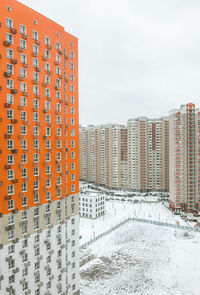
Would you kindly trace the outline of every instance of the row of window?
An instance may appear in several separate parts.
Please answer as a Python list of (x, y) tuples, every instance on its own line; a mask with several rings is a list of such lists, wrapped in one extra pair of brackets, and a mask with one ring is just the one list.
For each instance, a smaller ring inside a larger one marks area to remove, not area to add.
[[(14, 155), (12, 154), (8, 154), (7, 159), (8, 166), (9, 165), (13, 165), (14, 163)], [(27, 154), (21, 154), (21, 163), (23, 164), (28, 163), (27, 159)], [(33, 160), (35, 163), (39, 163), (39, 153), (34, 153), (33, 156)], [(46, 153), (45, 156), (45, 160), (46, 162), (50, 162), (51, 160), (51, 153)], [(61, 152), (57, 152), (56, 157), (56, 161), (61, 161), (62, 157), (62, 153)], [(74, 159), (75, 157), (75, 151), (71, 151), (71, 159)], [(68, 157), (68, 155), (66, 152), (65, 154), (65, 159), (69, 158)]]
[[(10, 79), (7, 79), (7, 88), (10, 89), (14, 89), (14, 80)], [(27, 83), (25, 82), (20, 82), (20, 90), (23, 92), (27, 92)], [(38, 95), (39, 95), (39, 86), (37, 85), (33, 85), (33, 94)], [(61, 81), (60, 79), (56, 79), (56, 88), (59, 89), (61, 88)], [(50, 88), (45, 88), (45, 95), (46, 97), (50, 97)], [(75, 86), (72, 84), (70, 84), (70, 92), (72, 92), (72, 94), (75, 90)], [(65, 82), (64, 87), (65, 92), (67, 89), (67, 82)], [(58, 95), (61, 96), (61, 95), (62, 94)]]
[[(7, 64), (6, 71), (9, 75), (14, 74), (14, 68), (13, 64)], [(20, 68), (20, 77), (25, 78), (27, 78), (27, 69), (23, 67), (24, 68)], [(39, 72), (35, 72), (34, 70), (33, 75), (33, 80), (37, 82), (39, 82)], [(49, 75), (45, 75), (45, 83), (49, 85), (50, 83), (50, 77)], [(61, 81), (60, 79), (56, 79), (56, 87), (61, 87)], [(56, 69), (56, 74), (61, 75), (61, 68), (57, 66)], [(70, 81), (74, 81), (74, 74), (70, 73)], [(67, 72), (64, 72), (64, 78), (67, 79)], [(37, 67), (35, 62), (33, 65), (36, 67)]]
[[(7, 94), (7, 103), (10, 104), (14, 104), (14, 95), (12, 94)], [(27, 97), (21, 96), (20, 101), (20, 105), (26, 107), (27, 105)], [(39, 108), (39, 99), (33, 99), (33, 108)], [(50, 110), (51, 103), (49, 101), (45, 101), (45, 108), (46, 110)], [(56, 97), (57, 99), (61, 99), (61, 95), (59, 91), (56, 92)], [(70, 101), (73, 105), (74, 103), (74, 96), (70, 96)], [(72, 108), (71, 112), (74, 114), (74, 110)], [(65, 94), (65, 99), (67, 102), (67, 97)], [(57, 107), (57, 110), (61, 108), (59, 107)]]
[[(13, 150), (15, 149), (14, 144), (14, 140), (10, 139), (8, 139), (7, 142), (7, 149), (9, 150)], [(25, 149), (26, 151), (28, 147), (27, 143), (27, 140), (21, 140), (21, 149), (23, 150)], [(33, 148), (35, 149), (39, 149), (39, 144), (40, 140), (33, 140)], [(46, 139), (45, 144), (46, 149), (51, 149), (51, 140), (47, 140)], [(62, 141), (60, 140), (56, 140), (56, 148), (62, 148)], [(73, 140), (71, 140), (71, 148), (74, 148), (75, 146), (75, 141)], [(65, 146), (67, 149), (68, 145), (67, 141), (65, 141), (65, 142)]]

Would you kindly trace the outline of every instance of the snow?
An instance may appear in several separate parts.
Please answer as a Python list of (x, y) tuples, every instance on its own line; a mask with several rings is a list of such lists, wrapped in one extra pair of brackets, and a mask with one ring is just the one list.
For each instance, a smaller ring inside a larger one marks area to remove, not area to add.
[(178, 222), (182, 225), (189, 225), (185, 221), (180, 218), (180, 216), (176, 216), (171, 212), (161, 203), (140, 203), (113, 201), (109, 201), (105, 203), (106, 213), (105, 215), (97, 219), (91, 220), (84, 218), (80, 218), (80, 234), (82, 237), (80, 240), (80, 245), (81, 245), (90, 240), (97, 235), (102, 233), (109, 229), (118, 224), (125, 219), (129, 217), (136, 217), (143, 218), (151, 220), (166, 222), (174, 224)]
[(187, 233), (181, 230), (177, 230), (146, 224), (138, 223), (131, 221), (116, 231), (92, 244), (89, 249), (98, 257), (81, 268), (81, 294), (86, 295), (94, 294), (113, 295), (118, 294), (123, 295), (127, 294), (144, 295), (199, 295), (200, 281), (200, 234), (192, 232)]
[[(124, 295), (128, 294), (143, 295), (199, 295), (200, 285), (200, 233), (181, 230), (138, 222), (130, 221), (115, 231), (91, 244), (86, 250), (81, 250), (81, 258), (93, 254), (96, 258), (81, 267), (80, 271), (81, 275), (81, 295)], [(129, 217), (136, 217), (182, 225), (194, 226), (194, 223), (186, 222), (179, 216), (172, 213), (167, 207), (167, 203), (157, 202), (158, 196), (143, 197), (145, 196), (136, 196), (131, 198), (132, 200), (139, 199), (138, 204), (131, 201), (123, 201), (115, 200), (120, 196), (115, 196), (115, 199), (106, 202), (106, 215), (94, 220), (82, 218), (80, 218), (80, 245), (82, 245), (98, 235), (118, 224)], [(90, 192), (95, 192), (91, 188)]]

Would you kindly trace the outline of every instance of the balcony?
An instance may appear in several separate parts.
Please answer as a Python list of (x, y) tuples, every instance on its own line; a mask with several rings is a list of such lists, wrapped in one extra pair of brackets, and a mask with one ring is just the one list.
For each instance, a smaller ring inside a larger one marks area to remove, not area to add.
[(4, 196), (5, 200), (9, 200), (13, 197), (9, 196), (5, 196), (5, 198)]
[(12, 182), (13, 184), (18, 183), (18, 179), (13, 179)]
[(25, 68), (29, 68), (29, 64), (23, 63), (23, 67)]
[(14, 154), (18, 153), (18, 149), (13, 149), (12, 152)]
[(42, 85), (45, 87), (47, 87), (49, 84), (45, 82), (44, 81)]
[(42, 58), (45, 62), (46, 61), (49, 59), (47, 56), (43, 56)]
[(32, 80), (32, 82), (35, 86), (36, 85), (38, 84), (38, 80)]
[(25, 80), (24, 79), (24, 77), (20, 76), (17, 78), (21, 81)]
[(18, 90), (16, 89), (11, 89), (11, 93), (13, 94), (17, 94), (18, 92)]
[(59, 61), (55, 61), (54, 64), (56, 65), (60, 65), (60, 62)]
[(63, 55), (63, 51), (59, 50), (58, 49), (58, 53), (61, 55)]
[(48, 109), (43, 109), (43, 113), (47, 113), (48, 111)]
[(35, 40), (35, 44), (40, 45), (41, 43), (41, 41), (37, 40)]
[(26, 108), (23, 106), (19, 105), (18, 108), (20, 110), (24, 110)]
[(39, 72), (42, 70), (38, 67), (35, 67), (35, 69), (38, 73)]
[(32, 56), (34, 57), (38, 57), (38, 53), (36, 52), (32, 52)]
[(36, 96), (36, 98), (41, 99), (41, 95), (37, 94), (35, 94)]
[(47, 75), (51, 76), (52, 74), (52, 72), (50, 71), (46, 71)]
[(26, 92), (22, 91), (23, 96), (29, 96), (29, 92), (28, 92), (24, 91)]
[(26, 40), (28, 40), (28, 35), (24, 34), (22, 34), (22, 38)]
[(17, 50), (20, 52), (24, 52), (25, 48), (20, 47), (19, 46)]
[(49, 101), (52, 101), (52, 97), (47, 97), (48, 102)]
[(48, 44), (46, 46), (48, 50), (51, 50), (52, 48), (52, 46)]
[(5, 165), (4, 168), (7, 169), (11, 169), (13, 167), (10, 165)]
[(57, 90), (59, 90), (61, 87), (58, 85), (56, 85), (55, 88)]
[(13, 28), (10, 28), (10, 32), (13, 34), (17, 34), (17, 29)]
[(11, 123), (18, 123), (18, 120), (16, 119), (11, 119)]
[(4, 102), (4, 107), (9, 108), (11, 107), (11, 104), (5, 103)]
[(11, 73), (7, 72), (4, 72), (4, 76), (7, 77), (11, 77)]
[(3, 44), (7, 47), (9, 47), (11, 44), (11, 42), (10, 42), (6, 40), (6, 41), (3, 42)]
[(15, 59), (11, 59), (11, 63), (13, 64), (17, 64), (19, 62)]

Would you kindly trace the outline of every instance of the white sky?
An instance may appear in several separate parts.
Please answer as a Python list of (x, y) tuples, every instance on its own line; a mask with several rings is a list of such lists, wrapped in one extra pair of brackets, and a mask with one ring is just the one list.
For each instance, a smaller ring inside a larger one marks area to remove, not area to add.
[(64, 26), (66, 31), (73, 34), (79, 38), (79, 61), (80, 121), (82, 125), (114, 122), (119, 123), (126, 123), (128, 119), (140, 116), (158, 117), (168, 115), (168, 111), (188, 102), (193, 102), (200, 107), (200, 0), (89, 0), (19, 0), (25, 4)]

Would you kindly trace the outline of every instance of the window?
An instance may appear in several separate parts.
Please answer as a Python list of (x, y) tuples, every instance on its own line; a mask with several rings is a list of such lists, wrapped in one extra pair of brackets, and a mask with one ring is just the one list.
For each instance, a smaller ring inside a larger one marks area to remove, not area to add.
[(27, 206), (27, 197), (23, 197), (22, 200), (22, 207)]
[(28, 220), (27, 219), (27, 211), (22, 211), (22, 221)]
[(10, 150), (14, 149), (14, 140), (7, 140), (7, 148)]
[(50, 140), (46, 140), (46, 148), (49, 149), (51, 148), (51, 141)]
[(21, 149), (27, 149), (27, 140), (21, 140)]
[(38, 149), (39, 147), (39, 140), (35, 140), (34, 139), (33, 144), (34, 149)]
[(49, 63), (45, 63), (45, 70), (49, 72), (50, 72), (50, 64)]
[(39, 176), (39, 167), (34, 167), (34, 176)]
[(33, 99), (33, 108), (39, 108), (39, 100), (37, 99)]
[[(11, 94), (7, 94), (7, 103), (10, 104), (14, 104), (14, 96)], [(12, 112), (14, 112), (13, 109)], [(13, 119), (12, 117), (11, 119)]]
[(27, 168), (23, 168), (22, 170), (21, 168), (21, 176), (22, 178), (26, 178), (27, 176)]
[(39, 154), (38, 153), (34, 153), (34, 162), (37, 162), (35, 163), (39, 162)]
[(75, 185), (71, 185), (71, 192), (75, 192)]
[(20, 33), (25, 35), (26, 33), (26, 26), (21, 24), (20, 25)]
[(59, 63), (60, 63), (61, 59), (60, 55), (58, 54), (56, 54), (56, 62)]
[(27, 192), (27, 183), (26, 182), (21, 184), (21, 188), (22, 192)]
[(22, 92), (26, 92), (27, 90), (27, 86), (25, 82), (21, 82), (20, 84), (20, 88)]
[(7, 119), (13, 119), (14, 117), (14, 111), (10, 109), (8, 109), (7, 112)]
[[(14, 231), (15, 230), (11, 229), (9, 230), (8, 231), (8, 240), (10, 240), (14, 238)], [(9, 266), (10, 266), (10, 265), (9, 264)]]
[(46, 127), (45, 130), (45, 134), (46, 136), (50, 136), (51, 134), (51, 128), (50, 127)]
[(70, 97), (71, 103), (74, 103), (74, 96), (72, 96)]
[(39, 194), (38, 193), (34, 193), (34, 202), (35, 204), (39, 203)]
[(50, 124), (51, 120), (50, 114), (46, 114), (45, 116), (45, 120), (48, 124), (49, 122)]
[(70, 70), (74, 70), (74, 63), (70, 63)]
[(56, 142), (57, 144), (57, 148), (61, 148), (62, 147), (61, 142), (61, 140), (57, 140)]
[(61, 124), (61, 116), (59, 115), (56, 116), (57, 122), (57, 124)]
[[(61, 136), (61, 128), (57, 128), (57, 136)], [(11, 124), (11, 126), (12, 126), (12, 125)]]
[(57, 185), (61, 185), (62, 180), (60, 176), (58, 176), (57, 179)]
[(9, 33), (6, 33), (6, 41), (12, 44), (13, 44), (13, 35)]
[(27, 62), (27, 58), (25, 54), (20, 54), (20, 61), (24, 64), (28, 63)]
[(46, 49), (45, 50), (45, 57), (49, 59), (50, 57), (50, 51)]
[[(8, 246), (8, 253), (9, 255), (13, 253), (14, 253), (15, 248), (14, 245), (12, 245), (12, 244)], [(13, 260), (12, 259), (12, 261), (13, 261)]]
[(71, 107), (71, 114), (74, 114), (75, 112), (74, 107)]
[(37, 58), (33, 58), (33, 67), (37, 67), (35, 68), (39, 67), (39, 62)]
[(34, 81), (38, 81), (39, 79), (39, 73), (37, 72), (33, 72), (33, 79)]
[(34, 112), (33, 115), (33, 121), (35, 122), (39, 122), (39, 113)]
[(50, 200), (51, 198), (51, 192), (46, 192), (46, 200)]
[(46, 160), (47, 162), (51, 161), (51, 154), (50, 153), (46, 153)]
[(34, 182), (34, 190), (38, 190), (39, 188), (39, 181), (37, 180), (35, 181)]
[(51, 166), (46, 166), (46, 173), (47, 175), (51, 173)]
[(35, 85), (33, 87), (33, 94), (37, 94), (35, 95), (39, 94), (39, 86)]
[(51, 187), (51, 179), (47, 178), (49, 179), (46, 179), (46, 187)]
[(56, 49), (59, 50), (61, 49), (61, 46), (59, 42), (56, 42)]
[(75, 130), (73, 129), (71, 129), (71, 136), (74, 137), (75, 135)]
[(9, 154), (7, 157), (7, 161), (8, 165), (13, 165), (14, 163), (14, 155)]
[(13, 210), (14, 208), (14, 200), (8, 200), (8, 210)]
[(14, 73), (14, 69), (13, 65), (9, 64), (7, 64), (7, 71), (9, 74), (13, 74)]
[(45, 82), (46, 84), (50, 84), (50, 76), (46, 75), (45, 76)]
[(75, 125), (75, 119), (73, 118), (71, 118), (71, 125)]
[(49, 88), (45, 88), (45, 95), (46, 97), (50, 97), (50, 89)]
[(39, 50), (38, 46), (34, 44), (33, 45), (33, 53), (38, 54)]
[(61, 165), (57, 165), (57, 173), (60, 173), (61, 171)]
[(61, 75), (61, 69), (58, 65), (56, 68), (56, 73), (57, 75)]
[(46, 45), (50, 45), (50, 38), (46, 36), (45, 37), (45, 43)]
[(21, 111), (21, 120), (26, 121), (27, 119), (27, 112), (25, 111)]
[(61, 92), (60, 91), (56, 91), (56, 97), (57, 99), (61, 99)]
[(22, 164), (27, 163), (27, 154), (21, 154), (21, 163), (24, 163)]
[(22, 39), (20, 39), (20, 48), (25, 49), (26, 49), (27, 45), (26, 47), (26, 40)]
[(34, 136), (38, 136), (39, 134), (39, 127), (37, 126), (33, 126), (33, 134)]
[(21, 135), (27, 135), (27, 126), (23, 125), (21, 125)]
[(7, 124), (7, 134), (12, 135), (14, 134), (14, 126), (9, 124), (8, 126)]
[(24, 78), (28, 77), (27, 76), (27, 70), (25, 68), (21, 68), (20, 71), (20, 76)]
[(8, 48), (7, 49), (7, 58), (13, 59), (14, 54), (13, 56), (13, 50), (12, 50)]
[(34, 40), (38, 40), (38, 32), (37, 31), (33, 31), (33, 38)]
[(20, 101), (21, 99), (21, 106), (27, 106), (27, 101), (26, 97), (21, 96)]
[(8, 180), (10, 180), (14, 179), (14, 170), (12, 169), (13, 170), (8, 170), (7, 172)]
[(74, 59), (74, 52), (72, 51), (70, 51), (70, 58)]
[(50, 110), (50, 102), (49, 101), (45, 101), (45, 108), (46, 110)]
[(70, 74), (70, 80), (73, 81), (74, 81), (74, 74)]
[(56, 111), (61, 112), (61, 104), (60, 103), (56, 103)]
[(9, 79), (7, 79), (7, 88), (9, 89), (13, 89), (13, 85), (14, 86), (13, 80)]
[(74, 85), (71, 84), (70, 87), (70, 91), (73, 92), (74, 92)]

